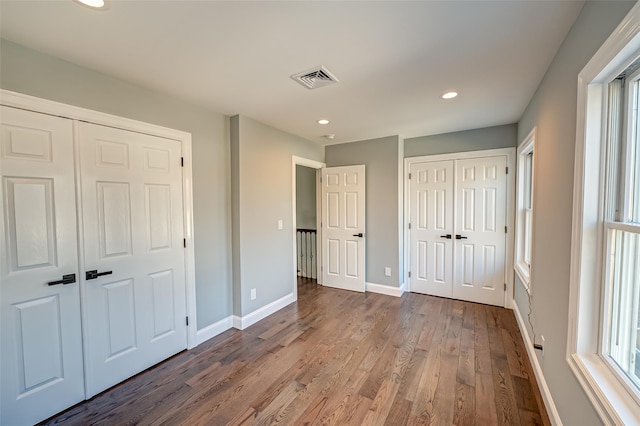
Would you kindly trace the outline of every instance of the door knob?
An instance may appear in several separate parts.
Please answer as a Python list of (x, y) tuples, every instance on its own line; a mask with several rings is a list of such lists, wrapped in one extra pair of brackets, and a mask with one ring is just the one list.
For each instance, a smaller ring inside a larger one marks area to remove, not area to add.
[(64, 285), (74, 283), (76, 282), (76, 276), (77, 275), (73, 274), (62, 275), (62, 280), (53, 281), (46, 283), (50, 286), (64, 284)]
[(100, 276), (108, 275), (112, 274), (112, 271), (99, 272), (96, 270), (92, 270), (90, 271), (86, 271), (86, 280), (90, 280), (98, 278)]
[(359, 233), (357, 234), (353, 234), (354, 237), (358, 237), (362, 238), (363, 237), (363, 233)]
[(467, 238), (466, 236), (459, 235), (461, 234), (456, 234), (455, 238), (458, 240), (464, 239), (468, 239)]
[(442, 235), (440, 236), (441, 238), (452, 239), (452, 234), (445, 234), (447, 235)]

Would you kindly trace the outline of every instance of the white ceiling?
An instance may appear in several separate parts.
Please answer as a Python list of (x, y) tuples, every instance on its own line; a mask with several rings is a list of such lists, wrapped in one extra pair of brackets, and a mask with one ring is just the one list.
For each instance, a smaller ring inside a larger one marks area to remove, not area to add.
[[(350, 2), (272, 1), (111, 1), (108, 10), (93, 11), (70, 0), (28, 1), (4, 1), (0, 2), (0, 34), (4, 38), (91, 69), (196, 103), (227, 115), (242, 114), (272, 126), (321, 143), (336, 143), (393, 135), (413, 137), (517, 122), (582, 6), (582, 1), (354, 1)], [(324, 65), (340, 80), (338, 84), (310, 91), (290, 79), (290, 75), (318, 65)], [(452, 88), (460, 93), (460, 97), (445, 102), (439, 96)], [(331, 120), (325, 127), (316, 123), (319, 117)], [(337, 135), (332, 142), (321, 137), (329, 132)]]

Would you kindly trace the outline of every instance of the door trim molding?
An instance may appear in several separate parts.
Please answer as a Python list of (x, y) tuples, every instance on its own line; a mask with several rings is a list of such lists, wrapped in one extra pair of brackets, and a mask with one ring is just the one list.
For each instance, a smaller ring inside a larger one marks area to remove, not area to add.
[(296, 219), (297, 221), (296, 172), (296, 166), (298, 165), (316, 169), (316, 241), (317, 283), (321, 284), (322, 278), (321, 274), (322, 268), (322, 259), (320, 255), (322, 252), (322, 242), (321, 215), (321, 204), (319, 170), (327, 166), (322, 162), (292, 155), (292, 222), (292, 229), (291, 229), (293, 245), (292, 244), (293, 274), (293, 300), (297, 301), (297, 252), (296, 248), (297, 244), (297, 240), (296, 236), (297, 226)]
[[(195, 264), (193, 231), (192, 154), (191, 146), (192, 140), (190, 133), (109, 114), (11, 91), (0, 89), (0, 104), (16, 108), (67, 118), (72, 120), (83, 121), (124, 130), (175, 140), (182, 144), (182, 154), (185, 160), (182, 179), (183, 193), (184, 225), (184, 233), (187, 243), (185, 255), (186, 310), (190, 320), (187, 330), (187, 350), (197, 346), (197, 322), (195, 276)], [(81, 223), (78, 222), (79, 230), (78, 237), (83, 238)], [(76, 195), (79, 199), (81, 195), (76, 185)], [(79, 261), (83, 261), (82, 251), (79, 246), (80, 254)], [(74, 166), (78, 166), (77, 154)]]
[(506, 156), (508, 169), (506, 201), (507, 205), (506, 220), (507, 226), (505, 270), (505, 281), (507, 288), (504, 297), (504, 308), (513, 309), (514, 275), (515, 222), (515, 195), (516, 147), (504, 148), (441, 154), (404, 158), (404, 222), (403, 226), (405, 239), (404, 250), (404, 276), (406, 291), (411, 292), (410, 279), (408, 275), (410, 266), (410, 231), (408, 227), (410, 217), (409, 190), (409, 171), (412, 164), (427, 162), (501, 156)]

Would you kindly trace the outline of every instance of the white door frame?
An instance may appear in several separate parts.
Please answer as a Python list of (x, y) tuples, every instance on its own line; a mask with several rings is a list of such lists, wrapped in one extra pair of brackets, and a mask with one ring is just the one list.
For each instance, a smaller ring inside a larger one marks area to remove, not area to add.
[[(320, 188), (319, 181), (319, 171), (327, 165), (318, 161), (292, 155), (292, 238), (293, 244), (292, 248), (293, 268), (293, 290), (294, 300), (297, 300), (297, 253), (296, 248), (297, 244), (296, 231), (297, 233), (296, 215), (297, 211), (296, 188), (296, 166), (298, 165), (316, 169), (316, 253), (322, 253), (322, 232), (320, 224), (321, 222), (321, 196), (319, 192)], [(317, 270), (317, 282), (321, 285), (322, 258), (316, 254)]]
[(505, 148), (442, 154), (405, 158), (404, 165), (404, 227), (405, 243), (404, 268), (407, 291), (411, 291), (409, 274), (410, 268), (410, 254), (411, 244), (408, 226), (410, 218), (409, 189), (409, 172), (412, 164), (433, 161), (455, 160), (499, 156), (506, 156), (509, 172), (507, 176), (507, 211), (506, 222), (507, 226), (506, 241), (505, 280), (507, 287), (505, 294), (504, 307), (513, 309), (514, 267), (515, 223), (515, 188), (516, 166), (516, 147), (511, 148)]
[[(0, 89), (0, 104), (41, 113), (49, 114), (121, 129), (176, 140), (182, 144), (182, 154), (185, 160), (182, 179), (183, 193), (184, 227), (186, 241), (185, 258), (186, 309), (189, 319), (189, 324), (187, 332), (187, 349), (197, 346), (196, 334), (197, 330), (196, 294), (195, 283), (195, 265), (193, 231), (192, 155), (191, 146), (191, 134), (189, 133), (87, 109), (31, 96), (11, 91)], [(78, 258), (80, 267), (84, 267), (84, 254), (82, 212), (80, 181), (76, 179), (76, 191), (78, 222)], [(74, 141), (75, 149), (75, 168), (79, 171), (79, 147), (77, 141)], [(82, 296), (84, 280), (80, 279), (80, 291)], [(83, 306), (82, 320), (84, 325), (86, 320)], [(77, 136), (77, 127), (74, 123), (74, 131)], [(83, 333), (86, 331), (83, 325)]]

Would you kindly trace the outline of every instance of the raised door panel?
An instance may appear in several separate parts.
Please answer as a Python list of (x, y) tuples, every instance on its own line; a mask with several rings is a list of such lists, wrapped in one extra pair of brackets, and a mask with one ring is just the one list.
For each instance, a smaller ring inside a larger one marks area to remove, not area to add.
[(173, 270), (166, 270), (148, 274), (152, 290), (153, 334), (152, 340), (161, 338), (171, 333), (176, 332), (176, 309), (173, 294), (175, 290), (175, 284), (173, 274)]
[[(18, 398), (24, 397), (31, 393), (62, 380), (64, 376), (63, 361), (63, 345), (61, 340), (62, 328), (60, 321), (60, 301), (58, 295), (49, 295), (37, 299), (16, 303), (12, 307), (16, 328), (15, 333), (18, 338), (17, 350), (19, 386)], [(46, 352), (47, 356), (43, 356)]]
[(31, 178), (18, 178), (8, 177), (3, 179), (5, 192), (4, 204), (7, 212), (8, 228), (8, 237), (10, 263), (12, 272), (16, 272), (34, 268), (55, 267), (57, 263), (57, 245), (55, 239), (55, 220), (53, 210), (53, 179)]
[(0, 198), (3, 204), (0, 210), (0, 240), (2, 257), (0, 268), (0, 338), (1, 424), (31, 424), (36, 423), (82, 400), (84, 393), (79, 286), (77, 282), (55, 285), (47, 283), (61, 280), (63, 275), (78, 274), (73, 141), (72, 122), (66, 119), (2, 106), (1, 111), (0, 148), (0, 167), (1, 173)]
[(147, 228), (147, 245), (149, 251), (167, 249), (171, 248), (172, 243), (171, 234), (171, 189), (169, 185), (145, 185), (145, 205)]
[(129, 184), (125, 182), (96, 182), (97, 202), (100, 254), (101, 258), (130, 255), (132, 254), (131, 206), (130, 203), (130, 191)]

